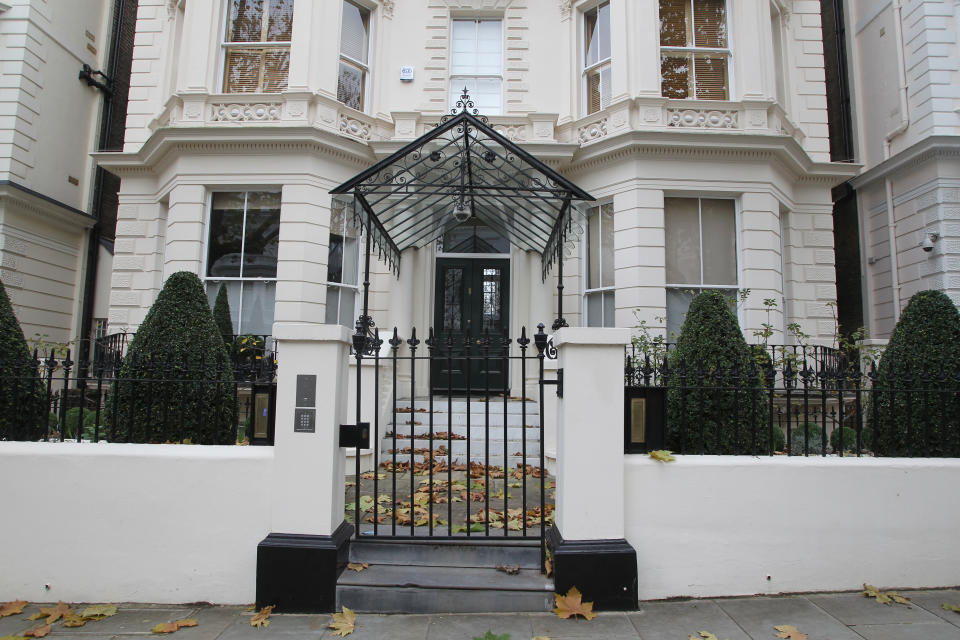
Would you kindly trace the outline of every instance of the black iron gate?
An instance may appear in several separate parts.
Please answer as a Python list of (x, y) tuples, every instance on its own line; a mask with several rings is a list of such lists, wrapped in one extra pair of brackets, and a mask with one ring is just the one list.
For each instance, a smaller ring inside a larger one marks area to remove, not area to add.
[[(357, 365), (357, 423), (361, 422), (363, 376), (373, 375), (373, 393), (379, 409), (369, 416), (373, 471), (361, 472), (360, 448), (346, 490), (347, 520), (354, 522), (356, 538), (388, 537), (449, 538), (487, 537), (543, 539), (547, 525), (552, 524), (555, 482), (546, 472), (543, 447), (544, 433), (542, 414), (545, 386), (556, 382), (544, 379), (545, 360), (557, 357), (542, 323), (531, 339), (524, 327), (516, 341), (506, 336), (480, 335), (455, 343), (451, 336), (439, 341), (431, 328), (426, 340), (420, 340), (415, 329), (404, 340), (395, 329), (385, 344), (376, 332), (350, 354)], [(439, 364), (448, 369), (460, 366), (465, 372), (465, 389), (455, 389), (447, 376), (448, 390), (438, 389), (432, 378)], [(475, 381), (468, 372), (493, 366), (513, 373), (513, 396), (507, 375), (500, 386), (491, 386), (489, 375)], [(372, 359), (374, 367), (362, 365)]]

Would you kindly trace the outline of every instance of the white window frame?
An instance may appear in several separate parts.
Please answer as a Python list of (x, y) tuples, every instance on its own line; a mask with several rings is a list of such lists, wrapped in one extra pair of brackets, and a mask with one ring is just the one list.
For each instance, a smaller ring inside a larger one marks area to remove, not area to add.
[[(593, 288), (589, 288), (590, 238), (590, 229), (589, 218), (593, 215), (600, 215), (601, 208), (608, 205), (613, 206), (613, 200), (605, 200), (597, 203), (588, 209), (587, 219), (582, 237), (581, 275), (583, 284), (582, 301), (582, 327), (606, 327), (602, 298), (604, 293), (612, 293), (616, 299), (616, 289), (615, 284)], [(601, 298), (601, 313), (600, 324), (590, 324), (588, 297), (597, 293)], [(599, 242), (600, 256), (597, 257), (602, 280), (603, 266), (603, 256), (602, 247)], [(615, 315), (611, 326), (616, 326), (616, 319)], [(616, 267), (616, 261), (614, 257), (614, 271)], [(601, 229), (601, 244), (602, 242), (602, 227)], [(602, 216), (599, 223), (602, 225)]]
[[(369, 99), (371, 87), (371, 67), (369, 62), (372, 58), (374, 31), (374, 19), (375, 13), (374, 9), (362, 3), (351, 0), (341, 0), (341, 20), (338, 38), (342, 35), (343, 3), (348, 3), (368, 13), (367, 38), (367, 64), (355, 59), (343, 53), (342, 48), (342, 42), (338, 40), (338, 87), (339, 85), (339, 64), (343, 63), (361, 70), (363, 74), (363, 94), (359, 111), (366, 113), (369, 111)], [(340, 102), (350, 108), (347, 104)]]
[[(733, 100), (734, 92), (733, 78), (734, 74), (733, 53), (731, 45), (733, 34), (731, 22), (730, 4), (729, 0), (725, 0), (724, 7), (724, 13), (727, 47), (720, 48), (714, 47), (705, 47), (687, 46), (683, 47), (669, 46), (663, 46), (658, 43), (659, 54), (658, 69), (662, 69), (662, 60), (664, 56), (672, 53), (697, 54), (720, 54), (726, 57), (726, 101)], [(688, 97), (682, 100), (708, 100), (716, 102), (716, 99), (696, 97), (696, 78), (695, 67), (691, 65), (688, 78)], [(694, 8), (694, 0), (688, 0), (690, 5), (690, 15), (692, 20)], [(659, 22), (659, 0), (657, 5)], [(666, 98), (673, 100), (679, 100), (676, 98)]]
[(788, 11), (782, 0), (770, 0), (771, 17), (771, 44), (773, 48), (774, 72), (774, 79), (773, 96), (775, 100), (779, 100), (779, 104), (785, 113), (790, 114), (791, 95), (790, 51), (788, 34), (784, 21)]
[[(703, 282), (703, 244), (702, 221), (702, 207), (701, 203), (702, 199), (725, 200), (734, 201), (734, 236), (736, 245), (734, 253), (736, 280), (736, 285), (705, 285), (668, 283), (664, 285), (665, 295), (668, 290), (694, 290), (699, 291), (712, 290), (737, 292), (737, 305), (735, 311), (740, 327), (744, 326), (743, 310), (739, 302), (739, 292), (741, 291), (742, 271), (740, 258), (743, 248), (741, 229), (741, 198), (724, 194), (698, 193), (694, 194), (686, 193), (664, 193), (664, 198), (696, 199), (698, 204), (699, 247), (700, 263), (700, 281)], [(670, 324), (667, 315), (668, 311), (665, 306), (664, 311), (665, 328)], [(664, 230), (666, 230), (666, 220), (667, 210), (664, 206)]]
[[(337, 290), (338, 325), (343, 303), (342, 292), (348, 289), (355, 291), (354, 302), (354, 311), (352, 317), (355, 321), (359, 317), (361, 310), (362, 280), (364, 276), (365, 239), (363, 227), (359, 224), (357, 238), (357, 283), (354, 284), (325, 280), (328, 294), (332, 287)], [(345, 204), (344, 217), (344, 223), (346, 226), (348, 216), (352, 215)], [(329, 262), (327, 268), (327, 275), (329, 279)], [(334, 234), (332, 227), (328, 233)], [(353, 328), (353, 324), (345, 326)], [(346, 238), (341, 234), (335, 234), (340, 236)], [(343, 264), (340, 271), (343, 272)], [(326, 304), (326, 297), (323, 302)]]
[[(582, 70), (581, 75), (581, 114), (590, 115), (606, 108), (609, 104), (603, 104), (603, 93), (602, 74), (603, 68), (609, 68), (612, 78), (612, 43), (610, 49), (610, 56), (588, 65), (586, 59), (587, 53), (586, 34), (586, 14), (591, 11), (596, 10), (599, 18), (599, 10), (602, 5), (610, 5), (610, 0), (605, 0), (583, 10), (579, 15), (580, 23), (580, 46), (581, 52), (580, 57)], [(600, 93), (601, 99), (600, 109), (594, 112), (589, 112), (588, 77), (594, 71), (601, 75)], [(612, 24), (609, 35), (612, 35)]]
[[(500, 63), (500, 74), (450, 75), (448, 83), (448, 99), (462, 94), (465, 81), (471, 79), (490, 79), (494, 78), (500, 80), (500, 103), (497, 113), (488, 112), (483, 115), (501, 116), (504, 112), (505, 94), (505, 82), (504, 73), (506, 49), (504, 39), (504, 19), (502, 15), (498, 17), (451, 17), (449, 28), (450, 37), (448, 41), (450, 45), (448, 49), (448, 65), (452, 68), (453, 23), (458, 21), (487, 22), (498, 22), (500, 26), (501, 58)], [(450, 110), (455, 108), (458, 99), (454, 99), (449, 106)]]
[(202, 279), (205, 295), (207, 291), (207, 285), (211, 282), (241, 282), (241, 294), (238, 301), (238, 307), (237, 322), (234, 328), (236, 335), (244, 335), (243, 326), (243, 282), (278, 282), (277, 277), (270, 278), (262, 277), (248, 277), (208, 276), (210, 236), (214, 193), (244, 193), (244, 210), (241, 240), (241, 257), (245, 254), (245, 236), (248, 198), (249, 192), (267, 192), (281, 194), (281, 208), (282, 206), (282, 190), (276, 184), (263, 187), (250, 186), (235, 189), (221, 188), (209, 190), (204, 227), (204, 251), (202, 265)]
[[(219, 65), (220, 71), (219, 90), (224, 95), (257, 95), (264, 94), (263, 87), (263, 80), (261, 76), (257, 92), (227, 92), (225, 84), (227, 79), (227, 61), (229, 51), (235, 49), (249, 49), (253, 48), (270, 49), (285, 49), (289, 52), (291, 48), (291, 41), (266, 41), (262, 40), (257, 42), (233, 42), (226, 39), (230, 29), (230, 0), (226, 0), (223, 4), (223, 16), (221, 34), (220, 61)], [(263, 20), (261, 32), (263, 36), (269, 27), (269, 20)], [(280, 92), (267, 94), (270, 95), (279, 95)], [(296, 10), (296, 2), (294, 2), (294, 13)], [(268, 4), (266, 13), (270, 10)]]

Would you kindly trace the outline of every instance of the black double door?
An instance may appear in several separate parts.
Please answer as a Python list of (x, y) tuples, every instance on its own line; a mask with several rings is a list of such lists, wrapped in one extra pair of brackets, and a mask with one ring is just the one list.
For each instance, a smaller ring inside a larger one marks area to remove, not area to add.
[(503, 393), (508, 383), (508, 348), (502, 344), (509, 328), (509, 259), (471, 258), (438, 258), (436, 264), (435, 318), (434, 323), (437, 343), (432, 364), (432, 384), (434, 392), (478, 395)]

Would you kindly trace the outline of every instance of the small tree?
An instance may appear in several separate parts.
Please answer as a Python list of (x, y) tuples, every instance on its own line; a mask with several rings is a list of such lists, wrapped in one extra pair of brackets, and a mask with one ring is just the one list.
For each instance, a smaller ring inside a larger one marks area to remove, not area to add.
[[(915, 294), (904, 309), (878, 365), (875, 392), (877, 425), (876, 436), (876, 453), (887, 456), (908, 455), (953, 456), (960, 454), (960, 410), (957, 405), (958, 380), (957, 376), (960, 363), (960, 314), (950, 298), (940, 291), (926, 290)], [(872, 446), (874, 442), (864, 442), (865, 446)]]
[(218, 292), (213, 309), (213, 315), (214, 319), (228, 351), (232, 350), (234, 332), (232, 324), (227, 291), (225, 283), (221, 283)]
[(36, 440), (45, 436), (47, 427), (46, 397), (36, 364), (29, 350), (25, 337), (14, 313), (9, 298), (1, 281), (0, 283), (0, 371), (4, 372), (0, 380), (0, 439), (23, 440)]
[(761, 372), (726, 298), (717, 291), (707, 291), (696, 296), (691, 303), (674, 350), (668, 353), (669, 378), (668, 382), (666, 439), (669, 449), (693, 453), (703, 452), (708, 454), (761, 453), (769, 450), (768, 412), (764, 397)]
[(143, 442), (189, 439), (196, 444), (228, 444), (233, 442), (236, 423), (232, 387), (234, 379), (227, 350), (211, 312), (199, 278), (190, 272), (178, 272), (169, 277), (130, 344), (117, 381), (114, 385), (107, 403), (106, 422), (108, 430), (113, 424), (120, 436)]

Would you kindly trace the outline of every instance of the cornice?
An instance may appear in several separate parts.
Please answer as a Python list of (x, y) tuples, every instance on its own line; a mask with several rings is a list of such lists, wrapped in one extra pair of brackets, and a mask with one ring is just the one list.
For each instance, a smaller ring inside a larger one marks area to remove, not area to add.
[(307, 152), (318, 153), (357, 165), (358, 169), (372, 164), (376, 159), (368, 144), (315, 127), (265, 127), (245, 126), (241, 128), (199, 127), (166, 127), (159, 129), (135, 152), (100, 152), (91, 154), (99, 166), (120, 177), (155, 173), (175, 154), (218, 155), (252, 153)]
[(775, 159), (801, 182), (818, 182), (832, 186), (841, 184), (857, 174), (861, 166), (856, 164), (813, 161), (802, 147), (790, 136), (718, 131), (644, 131), (633, 130), (609, 137), (580, 148), (569, 165), (564, 168), (565, 174), (576, 174), (640, 154), (649, 156), (682, 157), (693, 159), (720, 161), (732, 159)]
[(874, 183), (902, 170), (913, 167), (935, 158), (948, 157), (960, 157), (960, 136), (940, 135), (927, 137), (859, 175), (851, 180), (851, 186), (855, 189), (862, 189)]
[(91, 214), (75, 208), (43, 194), (8, 180), (1, 180), (0, 185), (0, 203), (9, 202), (26, 211), (66, 225), (71, 228), (90, 228), (97, 222), (96, 218)]

